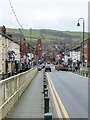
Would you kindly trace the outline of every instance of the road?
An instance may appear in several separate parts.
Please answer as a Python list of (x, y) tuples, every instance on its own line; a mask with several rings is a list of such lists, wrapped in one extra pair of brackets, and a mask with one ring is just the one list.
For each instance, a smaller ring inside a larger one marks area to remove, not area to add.
[[(53, 71), (48, 73), (49, 77), (49, 87), (50, 85), (55, 97), (61, 113), (61, 117), (63, 118), (67, 117), (72, 118), (88, 118), (88, 78), (75, 74), (71, 72), (59, 71), (59, 72), (55, 70), (53, 66), (51, 64), (52, 70)], [(56, 103), (55, 105), (57, 106)], [(55, 103), (55, 100), (54, 101)], [(58, 114), (58, 111), (57, 112)]]

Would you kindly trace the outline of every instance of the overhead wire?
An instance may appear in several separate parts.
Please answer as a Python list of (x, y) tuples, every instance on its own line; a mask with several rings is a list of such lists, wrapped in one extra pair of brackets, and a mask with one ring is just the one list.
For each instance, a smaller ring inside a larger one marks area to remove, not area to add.
[[(9, 3), (12, 11), (14, 15), (16, 20), (20, 27), (19, 30), (22, 35), (24, 40), (25, 40), (25, 37), (22, 31), (23, 30), (25, 30), (21, 24), (17, 16), (13, 6), (11, 2), (11, 0), (9, 0)], [(21, 29), (20, 30), (20, 28), (21, 28)]]
[[(21, 29), (23, 29), (24, 30), (23, 26), (21, 24), (19, 21), (18, 17), (18, 18), (14, 9), (13, 5), (12, 4), (11, 1), (9, 0), (9, 3), (12, 10), (12, 11), (16, 19), (16, 20), (20, 27), (19, 30), (21, 34), (22, 34), (25, 40), (25, 36), (23, 34)], [(20, 29), (20, 28), (22, 28)]]
[[(19, 30), (23, 37), (23, 40), (25, 40), (25, 36), (23, 34), (22, 30), (25, 30), (19, 21), (18, 17), (17, 16), (13, 6), (10, 0), (9, 0), (9, 3), (12, 11), (16, 19), (16, 20), (20, 27)], [(20, 38), (20, 44), (21, 44), (22, 40), (21, 40), (22, 38)], [(20, 48), (20, 51), (21, 51), (21, 48)], [(20, 28), (22, 28), (20, 29)], [(21, 29), (23, 29), (21, 30)], [(33, 48), (33, 47), (31, 46)]]

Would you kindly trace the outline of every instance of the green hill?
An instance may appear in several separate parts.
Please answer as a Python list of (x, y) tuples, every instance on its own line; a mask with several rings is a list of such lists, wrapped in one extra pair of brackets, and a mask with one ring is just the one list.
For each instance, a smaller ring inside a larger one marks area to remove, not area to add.
[[(69, 31), (61, 31), (46, 29), (23, 29), (25, 30), (21, 30), (23, 34), (24, 35), (26, 40), (30, 42), (32, 45), (34, 42), (34, 46), (38, 38), (41, 38), (42, 42), (45, 48), (46, 47), (51, 46), (51, 45), (56, 44), (59, 46), (63, 43), (68, 45), (69, 46), (74, 46), (79, 45), (82, 40), (82, 32), (77, 32), (73, 31), (75, 32)], [(7, 33), (9, 33), (14, 34), (12, 35), (19, 37), (17, 36), (21, 34), (19, 30), (20, 29), (13, 29), (7, 28)], [(88, 35), (86, 32), (85, 34), (85, 39), (89, 38), (88, 37)]]
[[(25, 29), (27, 30), (22, 30), (23, 35), (24, 35), (27, 40), (32, 40), (33, 42), (34, 39), (38, 39), (39, 38), (43, 39), (43, 42), (51, 42), (52, 40), (52, 42), (56, 40), (67, 40), (65, 39), (69, 40), (67, 39), (77, 41), (78, 39), (78, 41), (82, 40), (82, 32), (78, 32), (64, 31), (49, 30), (47, 29), (31, 29), (31, 34), (29, 29)], [(7, 32), (13, 34), (20, 34), (20, 33), (19, 29), (13, 29), (7, 28)], [(85, 34), (85, 39), (89, 38), (88, 37), (88, 35), (86, 32)], [(30, 39), (31, 36), (32, 39)]]

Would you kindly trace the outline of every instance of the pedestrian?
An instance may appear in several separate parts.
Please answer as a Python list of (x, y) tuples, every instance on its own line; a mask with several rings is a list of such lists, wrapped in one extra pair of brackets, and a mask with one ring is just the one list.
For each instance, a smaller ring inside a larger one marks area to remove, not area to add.
[(77, 61), (75, 64), (75, 72), (77, 72)]

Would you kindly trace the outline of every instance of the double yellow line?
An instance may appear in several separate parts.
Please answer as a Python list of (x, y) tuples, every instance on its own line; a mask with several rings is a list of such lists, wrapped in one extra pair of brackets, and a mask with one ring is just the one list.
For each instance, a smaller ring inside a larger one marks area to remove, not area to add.
[[(58, 118), (63, 119), (62, 116), (60, 109), (61, 107), (62, 113), (63, 111), (64, 118), (68, 119), (69, 120), (70, 120), (69, 116), (60, 98), (53, 84), (49, 75), (50, 74), (47, 74), (48, 86), (49, 84), (50, 91), (52, 95), (55, 106), (56, 112), (57, 112), (57, 116)], [(60, 108), (59, 107), (60, 105)]]

